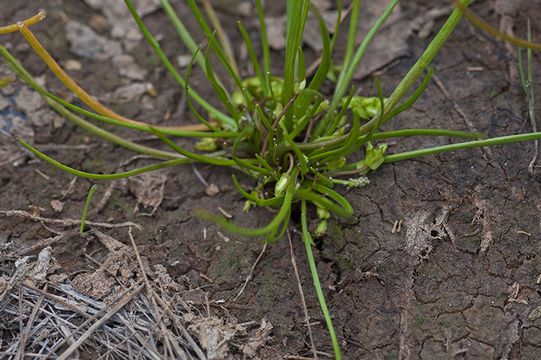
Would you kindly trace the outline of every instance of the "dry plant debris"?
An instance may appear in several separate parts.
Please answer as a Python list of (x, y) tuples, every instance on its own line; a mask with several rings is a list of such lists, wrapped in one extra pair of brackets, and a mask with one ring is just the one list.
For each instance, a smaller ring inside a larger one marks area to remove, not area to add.
[(136, 196), (138, 205), (141, 205), (146, 208), (148, 207), (152, 208), (151, 214), (155, 212), (163, 200), (165, 184), (167, 180), (167, 175), (162, 172), (152, 172), (150, 173), (146, 173), (136, 177), (129, 178), (128, 181), (130, 192)]
[[(54, 259), (52, 248), (47, 247), (40, 251), (36, 259), (32, 256), (17, 257), (17, 251), (6, 246), (0, 254), (0, 266), (3, 270), (0, 281), (0, 359), (42, 358), (73, 359), (88, 357), (106, 359), (226, 359), (232, 356), (232, 345), (243, 358), (254, 358), (259, 350), (268, 341), (272, 326), (266, 319), (262, 320), (258, 328), (248, 331), (249, 324), (238, 324), (234, 318), (221, 319), (215, 314), (200, 315), (196, 308), (187, 304), (181, 296), (190, 290), (171, 279), (164, 266), (157, 265), (151, 270), (144, 260), (138, 264), (135, 256), (137, 249), (128, 246), (100, 231), (94, 230), (86, 233), (101, 243), (109, 252), (108, 257), (96, 271), (77, 275), (72, 282), (66, 280), (70, 277)], [(144, 276), (151, 281), (143, 281)], [(145, 273), (141, 276), (141, 267)]]
[[(31, 219), (31, 220), (49, 224), (60, 224), (67, 227), (73, 226), (81, 224), (81, 220), (75, 219), (59, 219), (45, 218), (38, 215), (35, 215), (23, 210), (0, 210), (0, 215), (11, 217), (21, 217)], [(141, 226), (137, 224), (132, 222), (114, 223), (103, 223), (87, 221), (84, 223), (89, 226), (109, 228), (128, 227), (134, 227), (141, 230)]]

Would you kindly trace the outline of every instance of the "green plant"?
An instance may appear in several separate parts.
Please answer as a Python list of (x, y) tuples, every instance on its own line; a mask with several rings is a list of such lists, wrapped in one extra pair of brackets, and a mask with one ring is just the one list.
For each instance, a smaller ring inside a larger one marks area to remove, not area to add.
[(92, 185), (88, 195), (87, 198), (83, 211), (80, 229), (80, 233), (83, 233), (84, 229), (85, 222), (89, 204), (94, 192), (97, 187), (97, 185), (93, 184), (95, 185)]
[[(132, 150), (166, 160), (157, 164), (116, 174), (96, 174), (83, 172), (59, 163), (20, 140), (21, 144), (43, 159), (73, 174), (93, 179), (113, 179), (131, 176), (144, 172), (191, 162), (200, 162), (233, 168), (257, 180), (256, 188), (250, 192), (243, 189), (236, 176), (232, 175), (233, 182), (240, 194), (246, 198), (245, 211), (252, 206), (271, 207), (279, 209), (274, 219), (262, 228), (250, 229), (241, 227), (220, 216), (201, 210), (197, 211), (198, 216), (220, 224), (223, 228), (241, 235), (263, 237), (268, 243), (280, 239), (288, 227), (293, 205), (300, 204), (302, 233), (315, 287), (330, 334), (336, 358), (340, 359), (340, 351), (318, 277), (311, 249), (313, 242), (308, 226), (307, 203), (315, 205), (319, 221), (315, 236), (325, 233), (328, 218), (333, 215), (349, 220), (355, 213), (348, 201), (335, 190), (335, 185), (358, 187), (368, 184), (367, 173), (377, 170), (382, 164), (446, 151), (537, 139), (541, 138), (541, 132), (470, 141), (394, 154), (386, 155), (387, 145), (382, 141), (375, 147), (374, 142), (402, 136), (439, 136), (463, 138), (483, 138), (482, 134), (442, 129), (408, 129), (385, 132), (378, 131), (380, 126), (411, 106), (424, 91), (434, 70), (429, 68), (423, 80), (412, 96), (400, 104), (406, 92), (426, 69), (461, 17), (461, 9), (455, 9), (437, 35), (388, 98), (384, 97), (377, 78), (378, 98), (357, 97), (351, 82), (354, 71), (360, 62), (371, 40), (399, 1), (391, 0), (386, 10), (377, 20), (360, 45), (355, 49), (356, 27), (361, 0), (353, 0), (347, 46), (333, 94), (328, 100), (320, 92), (333, 66), (331, 55), (339, 32), (341, 11), (331, 38), (321, 16), (308, 0), (287, 1), (286, 47), (282, 78), (271, 74), (270, 55), (261, 0), (256, 0), (260, 26), (262, 64), (260, 64), (248, 33), (239, 21), (238, 26), (247, 48), (256, 77), (241, 79), (231, 51), (208, 0), (203, 3), (215, 31), (209, 25), (194, 0), (186, 1), (208, 41), (204, 54), (166, 0), (160, 0), (163, 7), (183, 41), (193, 55), (185, 76), (181, 76), (165, 55), (136, 12), (130, 0), (124, 0), (145, 37), (163, 63), (186, 93), (188, 106), (201, 124), (193, 126), (159, 127), (125, 118), (99, 103), (75, 83), (55, 62), (27, 27), (45, 17), (42, 13), (16, 25), (0, 28), (0, 33), (18, 30), (55, 73), (61, 81), (95, 112), (84, 110), (57, 97), (43, 89), (6, 49), (0, 46), (0, 52), (16, 73), (42, 95), (55, 110), (89, 131)], [(320, 64), (312, 77), (308, 76), (301, 44), (302, 33), (310, 10), (318, 19), (323, 49)], [(79, 117), (75, 112), (99, 121), (153, 133), (174, 151), (159, 150), (136, 144), (111, 133)], [(188, 85), (193, 65), (201, 67), (225, 110), (220, 110), (210, 104)], [(208, 154), (190, 152), (176, 145), (168, 136), (181, 136), (201, 139), (196, 148)], [(217, 77), (210, 60), (212, 54), (220, 61), (228, 75), (227, 82)], [(364, 147), (364, 160), (348, 163), (348, 155)], [(207, 111), (208, 117), (198, 113), (197, 106)], [(216, 139), (222, 139), (228, 146), (219, 147)], [(469, 0), (460, 0), (461, 7), (467, 6)], [(233, 90), (225, 87), (230, 82), (234, 84)]]

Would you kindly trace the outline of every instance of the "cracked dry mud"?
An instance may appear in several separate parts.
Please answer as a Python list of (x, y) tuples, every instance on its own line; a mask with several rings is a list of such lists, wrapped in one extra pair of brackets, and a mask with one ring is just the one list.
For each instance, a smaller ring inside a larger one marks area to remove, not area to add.
[[(317, 241), (316, 263), (345, 359), (541, 359), (541, 168), (530, 174), (527, 168), (533, 154), (533, 144), (527, 143), (443, 154), (384, 166), (369, 176), (372, 184), (359, 190), (342, 190), (355, 209), (355, 224), (347, 224), (335, 219), (329, 225), (328, 234)], [(213, 300), (234, 298), (262, 247), (258, 241), (221, 233), (220, 228), (192, 217), (191, 210), (198, 205), (215, 212), (219, 205), (244, 226), (261, 226), (272, 218), (263, 208), (243, 216), (243, 200), (232, 187), (228, 170), (196, 165), (202, 176), (221, 190), (212, 198), (189, 166), (166, 170), (167, 180), (163, 186), (163, 199), (151, 217), (152, 206), (134, 213), (138, 199), (125, 183), (117, 183), (104, 207), (92, 220), (101, 221), (133, 221), (144, 226), (143, 232), (134, 231), (141, 252), (151, 264), (165, 264), (173, 277), (187, 275), (193, 288), (200, 287)], [(432, 81), (417, 104), (385, 128), (424, 127), (478, 130), (493, 137), (532, 130), (526, 119), (526, 103), (518, 76), (516, 53), (463, 20), (434, 61), (438, 81)], [(307, 331), (285, 240), (268, 247), (242, 297), (224, 310), (213, 308), (217, 315), (231, 314), (242, 321), (259, 321), (265, 316), (274, 327), (272, 336), (260, 353), (261, 358), (282, 359), (286, 354), (310, 356)], [(71, 191), (63, 195), (73, 177), (26, 156), (0, 168), (1, 209), (28, 209), (29, 205), (41, 207), (42, 216), (61, 218), (79, 218), (91, 182), (78, 178)], [(100, 13), (79, 2), (43, 0), (34, 2), (12, 2), (0, 15), (1, 24), (11, 23), (44, 8), (50, 12), (46, 21), (35, 26), (35, 31), (56, 59), (77, 58), (84, 66), (72, 75), (93, 94), (101, 94), (134, 82), (114, 73), (114, 62), (78, 58), (70, 52), (65, 39), (62, 11), (70, 18), (86, 25)], [(37, 148), (53, 144), (90, 145), (87, 150), (67, 150), (51, 147), (49, 153), (60, 161), (84, 170), (111, 172), (132, 154), (95, 138), (68, 123), (62, 126), (31, 124)], [(145, 80), (152, 83), (159, 95), (155, 98), (144, 95), (113, 106), (120, 112), (140, 120), (160, 121), (169, 112), (169, 123), (188, 121), (178, 108), (182, 95), (143, 42), (127, 51), (147, 73)], [(331, 352), (330, 342), (312, 285), (307, 262), (298, 235), (294, 233), (294, 246), (318, 350)], [(527, 15), (533, 19), (541, 16), (541, 4), (528, 0), (506, 16), (492, 10), (501, 1), (476, 1), (472, 9), (492, 24), (511, 21), (516, 34), (524, 33)], [(25, 246), (52, 234), (38, 223), (3, 217), (0, 221), (0, 241)], [(54, 255), (62, 266), (72, 272), (89, 270), (89, 262), (83, 255), (99, 250), (98, 244), (85, 243), (82, 238), (71, 238), (54, 246)], [(379, 76), (387, 95), (428, 41), (412, 33), (407, 42), (408, 52), (383, 69)], [(12, 44), (15, 54), (34, 75), (45, 74), (46, 85), (55, 91), (63, 89), (35, 56), (31, 54), (16, 33), (1, 39)], [(404, 1), (403, 16), (412, 20), (431, 9), (448, 5), (446, 1)], [(448, 139), (402, 139), (389, 146), (390, 152), (448, 143)], [(165, 40), (174, 38), (162, 12), (156, 11), (144, 17), (153, 33), (162, 33)], [(228, 28), (233, 28), (236, 15), (228, 1), (222, 0), (217, 7)], [(187, 52), (175, 41), (161, 40), (166, 52), (174, 56)], [(356, 86), (372, 96), (375, 92), (372, 78), (365, 79)], [(199, 74), (194, 74), (193, 84), (199, 86), (203, 95), (213, 95)], [(540, 84), (541, 69), (538, 55), (534, 54), (534, 86)], [(58, 214), (48, 205), (53, 200), (62, 200), (63, 208)], [(95, 202), (102, 198), (109, 183), (100, 183)], [(109, 230), (118, 239), (127, 241), (125, 230)], [(534, 40), (541, 34), (541, 24), (532, 21)], [(181, 14), (189, 14), (183, 2), (175, 2)], [(255, 32), (255, 22), (244, 16), (243, 21)], [(108, 30), (98, 30), (100, 36), (109, 37)], [(131, 138), (143, 135), (120, 131)], [(435, 30), (445, 18), (437, 17)], [(2, 138), (0, 144), (12, 145)], [(270, 9), (276, 16), (280, 9)]]

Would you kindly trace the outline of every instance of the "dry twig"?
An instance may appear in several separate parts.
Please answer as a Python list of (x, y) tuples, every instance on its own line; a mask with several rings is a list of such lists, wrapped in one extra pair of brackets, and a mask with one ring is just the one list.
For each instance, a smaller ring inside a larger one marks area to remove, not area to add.
[[(56, 224), (60, 224), (68, 227), (73, 226), (77, 226), (81, 224), (81, 220), (75, 219), (58, 219), (46, 218), (39, 216), (33, 215), (26, 211), (20, 210), (0, 210), (0, 215), (11, 217), (11, 216), (28, 218), (34, 221), (41, 221), (45, 223)], [(87, 221), (84, 223), (88, 226), (91, 226), (107, 228), (134, 227), (139, 230), (143, 229), (141, 225), (132, 222), (114, 223), (104, 223)]]
[(245, 289), (248, 283), (251, 279), (255, 268), (265, 252), (267, 245), (267, 243), (265, 243), (261, 251), (256, 260), (252, 266), (249, 273), (246, 278), (244, 283), (236, 297), (230, 302), (235, 302), (241, 295)]
[(287, 235), (289, 243), (290, 249), (290, 255), (297, 283), (305, 317), (306, 325), (308, 330), (311, 348), (314, 355), (314, 359), (318, 359), (318, 353), (314, 343), (313, 336), (310, 323), (310, 318), (308, 312), (302, 287), (295, 258), (289, 229), (287, 229)]

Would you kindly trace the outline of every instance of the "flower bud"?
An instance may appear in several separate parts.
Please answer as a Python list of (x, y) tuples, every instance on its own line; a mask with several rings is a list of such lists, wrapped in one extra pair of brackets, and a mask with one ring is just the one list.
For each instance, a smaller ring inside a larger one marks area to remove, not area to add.
[(322, 220), (318, 225), (314, 233), (315, 236), (320, 236), (324, 235), (327, 231), (327, 222), (326, 220)]
[(248, 212), (251, 207), (254, 203), (250, 200), (247, 200), (244, 205), (243, 210), (244, 212)]
[(319, 218), (320, 219), (324, 220), (330, 218), (330, 211), (325, 208), (318, 206), (317, 207), (317, 214)]
[(275, 196), (278, 196), (284, 193), (286, 189), (289, 182), (289, 174), (287, 173), (285, 173), (281, 175), (280, 179), (276, 182), (275, 189)]
[(195, 146), (196, 150), (211, 152), (216, 150), (218, 146), (213, 138), (203, 138), (203, 139), (196, 143)]

